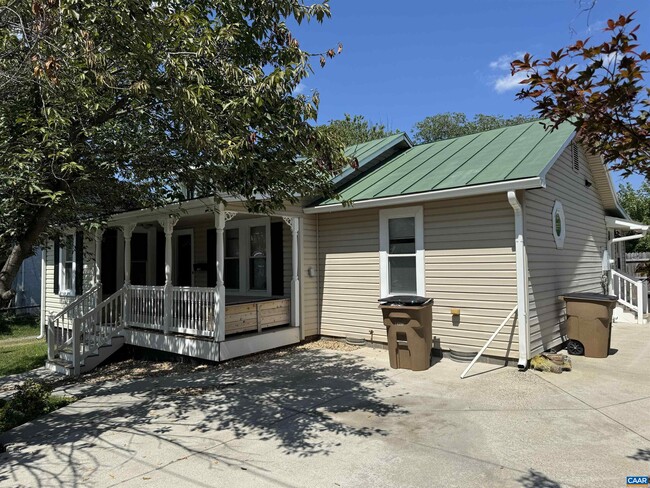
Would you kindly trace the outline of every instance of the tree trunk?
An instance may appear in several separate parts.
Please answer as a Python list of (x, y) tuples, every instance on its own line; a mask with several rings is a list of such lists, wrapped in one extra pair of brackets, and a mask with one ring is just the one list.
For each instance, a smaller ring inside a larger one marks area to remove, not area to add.
[(13, 246), (4, 264), (0, 270), (0, 308), (6, 308), (9, 302), (15, 295), (12, 285), (23, 261), (32, 254), (34, 246), (38, 241), (47, 226), (47, 223), (52, 211), (50, 207), (41, 207), (34, 215), (26, 227), (25, 232), (16, 242)]

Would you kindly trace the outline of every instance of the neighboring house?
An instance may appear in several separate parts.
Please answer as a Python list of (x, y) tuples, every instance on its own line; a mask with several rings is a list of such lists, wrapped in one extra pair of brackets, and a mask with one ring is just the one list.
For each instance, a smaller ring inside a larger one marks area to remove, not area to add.
[(24, 260), (13, 282), (12, 287), (16, 294), (10, 305), (18, 314), (38, 314), (40, 309), (41, 297), (41, 274), (42, 270), (41, 253), (41, 247), (35, 249), (35, 253)]
[[(103, 235), (71, 234), (47, 255), (46, 306), (48, 314), (56, 314), (49, 323), (50, 365), (68, 373), (93, 367), (123, 342), (217, 361), (297, 342), (313, 336), (354, 337), (385, 343), (386, 335), (377, 299), (392, 294), (421, 294), (434, 298), (433, 319), (434, 349), (477, 351), (515, 307), (518, 311), (486, 351), (488, 356), (515, 361), (523, 368), (533, 355), (563, 343), (564, 306), (558, 295), (576, 291), (600, 292), (616, 288), (624, 304), (643, 318), (648, 306), (639, 283), (608, 269), (618, 234), (648, 229), (629, 220), (618, 204), (609, 175), (599, 156), (590, 154), (575, 141), (573, 128), (566, 124), (550, 134), (539, 121), (414, 147), (404, 133), (348, 148), (359, 162), (358, 170), (349, 168), (334, 180), (348, 205), (328, 199), (290, 207), (272, 216), (250, 215), (237, 198), (225, 197), (225, 206), (210, 198), (193, 199), (154, 210), (137, 210), (112, 216)], [(636, 300), (622, 293), (634, 289)]]

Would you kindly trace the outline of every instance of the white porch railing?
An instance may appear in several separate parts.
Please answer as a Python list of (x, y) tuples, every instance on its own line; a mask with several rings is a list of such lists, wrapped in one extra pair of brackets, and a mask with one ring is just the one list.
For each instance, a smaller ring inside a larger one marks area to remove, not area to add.
[(624, 274), (615, 270), (611, 270), (611, 284), (613, 293), (618, 299), (619, 303), (632, 310), (636, 314), (638, 323), (644, 323), (644, 315), (648, 313), (648, 286), (646, 281), (637, 279)]
[(172, 324), (169, 331), (202, 336), (214, 336), (215, 330), (215, 290), (212, 288), (190, 287), (172, 287)]
[(103, 345), (110, 344), (111, 339), (125, 326), (123, 318), (124, 294), (125, 288), (122, 288), (101, 303), (94, 309), (82, 316), (73, 319), (72, 344), (72, 359), (75, 377), (80, 374), (81, 363), (89, 355), (95, 352)]
[(164, 306), (165, 290), (165, 286), (150, 286), (128, 285), (128, 300), (130, 305), (127, 321), (131, 325), (163, 330), (165, 310)]
[(53, 360), (58, 352), (71, 344), (73, 335), (73, 320), (86, 314), (95, 308), (99, 300), (100, 292), (100, 286), (96, 285), (76, 299), (57, 314), (51, 316), (48, 320), (47, 338), (48, 346), (48, 359)]

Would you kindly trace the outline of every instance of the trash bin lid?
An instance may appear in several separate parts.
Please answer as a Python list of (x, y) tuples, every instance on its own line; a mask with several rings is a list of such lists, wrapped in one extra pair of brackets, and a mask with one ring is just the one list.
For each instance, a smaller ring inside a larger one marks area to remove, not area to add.
[(598, 293), (569, 293), (561, 296), (562, 299), (578, 300), (591, 301), (598, 301), (609, 302), (613, 301), (615, 302), (619, 299), (613, 295), (606, 295)]
[(378, 299), (380, 305), (410, 306), (422, 306), (430, 304), (433, 300), (432, 298), (428, 298), (415, 295), (397, 295)]

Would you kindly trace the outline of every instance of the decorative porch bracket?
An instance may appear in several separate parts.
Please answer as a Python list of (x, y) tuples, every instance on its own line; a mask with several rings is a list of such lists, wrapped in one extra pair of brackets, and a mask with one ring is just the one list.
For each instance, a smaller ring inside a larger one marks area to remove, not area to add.
[(173, 231), (175, 226), (178, 222), (178, 217), (171, 215), (166, 218), (158, 220), (164, 231), (165, 237), (165, 273), (164, 296), (164, 313), (163, 330), (165, 335), (169, 334), (170, 329), (172, 322), (172, 308), (173, 298), (172, 275), (172, 260), (173, 262), (172, 243)]
[(291, 325), (295, 327), (300, 326), (300, 288), (299, 269), (298, 236), (300, 229), (301, 218), (293, 217), (282, 217), (286, 224), (290, 226), (292, 235), (292, 268), (291, 291)]
[(214, 337), (215, 341), (220, 342), (225, 341), (225, 295), (224, 272), (224, 258), (225, 254), (224, 247), (224, 231), (226, 222), (230, 220), (236, 216), (236, 212), (230, 211), (226, 211), (224, 206), (221, 202), (213, 209), (215, 218), (216, 238), (216, 276), (215, 299), (214, 311), (215, 323), (215, 333)]

